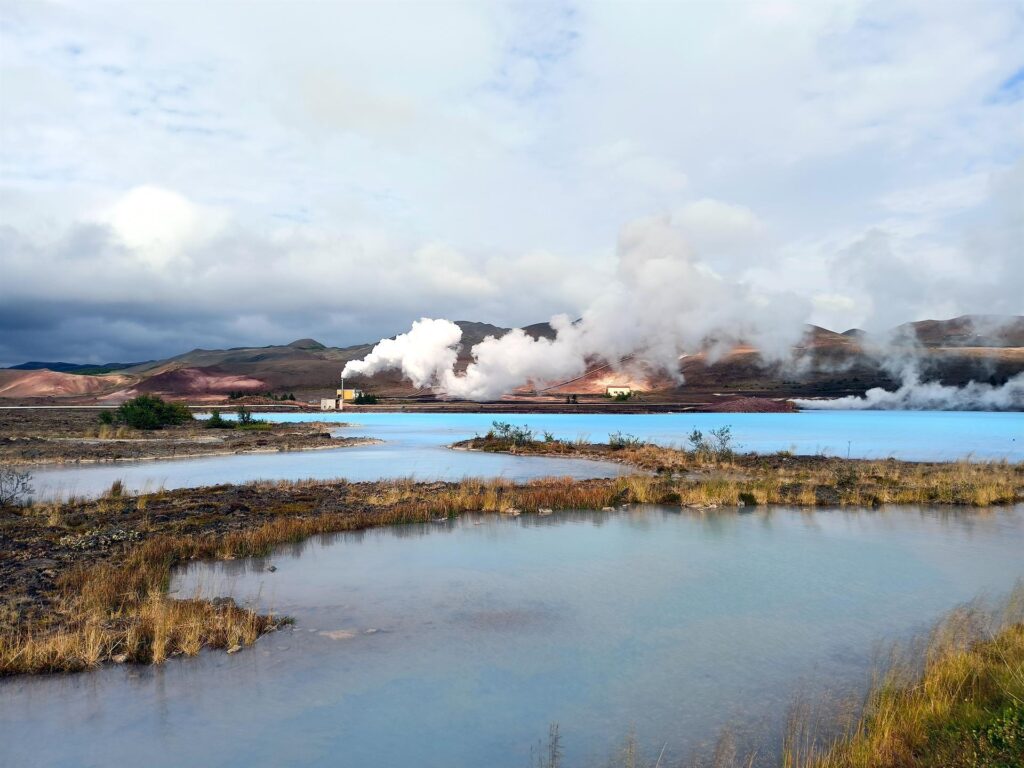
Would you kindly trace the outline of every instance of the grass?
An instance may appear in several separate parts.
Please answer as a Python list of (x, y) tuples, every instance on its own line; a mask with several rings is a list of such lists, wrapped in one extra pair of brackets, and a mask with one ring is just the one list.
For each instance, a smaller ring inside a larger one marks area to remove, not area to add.
[[(509, 481), (468, 479), (458, 483), (418, 483), (409, 478), (387, 483), (355, 484), (310, 481), (251, 484), (262, 518), (243, 522), (241, 530), (210, 531), (226, 518), (212, 502), (217, 493), (230, 494), (232, 487), (129, 496), (119, 481), (97, 500), (40, 504), (23, 517), (47, 537), (72, 513), (97, 521), (118, 520), (133, 514), (141, 542), (126, 544), (123, 552), (105, 561), (81, 563), (60, 577), (46, 616), (0, 629), (0, 674), (70, 671), (87, 668), (111, 659), (158, 663), (173, 654), (193, 654), (203, 647), (222, 648), (248, 644), (280, 624), (278, 617), (258, 615), (245, 607), (217, 604), (198, 598), (187, 601), (171, 599), (166, 592), (174, 566), (196, 559), (228, 559), (266, 555), (275, 545), (300, 541), (314, 535), (458, 516), (465, 512), (536, 512), (542, 509), (601, 509), (635, 502), (703, 507), (744, 504), (841, 504), (937, 502), (983, 506), (1016, 499), (1020, 466), (1004, 464), (913, 465), (890, 462), (858, 462), (856, 481), (828, 462), (769, 471), (736, 462), (696, 476), (640, 475), (590, 481), (556, 478), (517, 484)], [(171, 508), (181, 517), (173, 531), (154, 529), (151, 521)], [(342, 490), (345, 494), (341, 509), (329, 507)], [(634, 449), (649, 458), (650, 447)]]
[[(1020, 584), (994, 613), (977, 603), (960, 607), (941, 620), (927, 637), (895, 653), (885, 668), (875, 672), (873, 685), (856, 710), (853, 728), (846, 729), (829, 714), (821, 724), (811, 721), (816, 712), (804, 702), (790, 721), (778, 765), (784, 768), (1018, 768), (1024, 764), (1024, 584)], [(632, 730), (603, 764), (611, 768), (652, 768), (667, 764), (711, 768), (748, 768), (766, 764), (767, 755), (741, 749), (730, 728), (723, 729), (712, 751), (684, 763), (664, 761), (665, 747), (643, 750)], [(560, 725), (553, 723), (547, 739), (533, 751), (533, 764), (539, 768), (560, 768), (564, 760)], [(824, 741), (817, 735), (821, 727), (841, 734)]]
[(609, 445), (562, 441), (511, 441), (484, 437), (465, 441), (458, 446), (484, 451), (544, 455), (574, 456), (617, 461), (656, 473), (659, 479), (644, 491), (644, 497), (652, 502), (724, 506), (778, 504), (806, 506), (877, 506), (885, 504), (943, 504), (982, 507), (1012, 503), (1024, 497), (1024, 463), (963, 461), (936, 463), (920, 463), (891, 460), (854, 460), (815, 456), (737, 454), (702, 450), (689, 451), (647, 444), (633, 444), (614, 434)]
[[(421, 483), (409, 478), (379, 483), (285, 481), (132, 495), (117, 481), (102, 498), (41, 504), (10, 520), (40, 539), (56, 540), (69, 519), (86, 517), (90, 526), (111, 519), (140, 535), (101, 558), (84, 557), (57, 575), (44, 609), (0, 626), (0, 675), (78, 671), (109, 662), (160, 663), (175, 655), (196, 655), (202, 648), (240, 649), (288, 620), (222, 600), (173, 598), (167, 592), (173, 568), (192, 561), (266, 556), (274, 547), (318, 535), (456, 516), (466, 512), (536, 512), (542, 509), (599, 509), (633, 502), (708, 507), (713, 505), (939, 503), (985, 506), (1019, 500), (1024, 480), (1021, 464), (999, 463), (914, 464), (891, 461), (853, 461), (815, 457), (699, 456), (692, 452), (646, 445), (615, 448), (615, 458), (657, 472), (603, 480), (543, 479), (519, 485), (505, 480), (468, 479), (458, 483)], [(880, 673), (854, 726), (827, 743), (797, 722), (787, 739), (784, 768), (1005, 768), (1021, 764), (1024, 739), (1024, 590), (1021, 586), (1003, 608), (997, 622), (977, 605), (955, 612), (937, 628), (917, 654), (904, 655)], [(519, 451), (609, 457), (610, 447), (546, 440), (515, 446)], [(635, 742), (629, 742), (622, 765), (641, 765)], [(227, 513), (244, 502), (258, 509), (237, 520)], [(729, 761), (713, 765), (743, 764), (734, 750), (722, 748)], [(558, 760), (558, 743), (546, 753), (547, 761)]]
[(1013, 768), (1024, 764), (1024, 586), (1018, 586), (1003, 608), (997, 620), (976, 605), (959, 608), (940, 623), (917, 653), (906, 654), (877, 676), (859, 720), (850, 732), (821, 749), (807, 735), (798, 730), (788, 738), (783, 765), (787, 768)]
[[(60, 576), (49, 610), (41, 617), (25, 620), (0, 630), (0, 675), (79, 671), (110, 660), (157, 664), (176, 654), (195, 655), (202, 647), (229, 648), (246, 646), (283, 623), (280, 617), (259, 614), (248, 608), (200, 598), (177, 600), (167, 594), (173, 567), (193, 560), (246, 558), (266, 555), (277, 545), (302, 541), (315, 535), (451, 517), (469, 511), (499, 512), (513, 508), (534, 512), (540, 508), (587, 508), (607, 506), (625, 493), (621, 484), (553, 479), (518, 485), (504, 481), (469, 480), (427, 488), (408, 480), (392, 484), (374, 484), (361, 501), (365, 512), (319, 512), (318, 504), (340, 483), (264, 483), (256, 487), (286, 489), (288, 498), (267, 510), (273, 517), (261, 524), (235, 531), (158, 534), (130, 547), (110, 561), (81, 563)], [(128, 499), (117, 485), (96, 501), (75, 502), (95, 519), (121, 515), (126, 508), (144, 514), (137, 527), (145, 533), (152, 508), (167, 493)], [(43, 526), (60, 525), (68, 505), (48, 504), (33, 509), (25, 518)], [(221, 515), (194, 516), (179, 523), (179, 532), (214, 523)], [(319, 491), (301, 499), (304, 490)]]

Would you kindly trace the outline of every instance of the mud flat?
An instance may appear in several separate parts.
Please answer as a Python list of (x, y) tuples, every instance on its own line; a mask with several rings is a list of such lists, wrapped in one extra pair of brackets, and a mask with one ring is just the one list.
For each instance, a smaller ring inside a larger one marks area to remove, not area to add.
[(286, 424), (265, 422), (252, 425), (250, 429), (207, 429), (201, 420), (184, 425), (149, 431), (102, 424), (98, 418), (101, 411), (94, 409), (0, 409), (0, 463), (11, 465), (72, 464), (149, 460), (237, 454), (326, 449), (368, 444), (375, 441), (359, 437), (334, 438), (330, 431), (347, 425), (312, 421)]

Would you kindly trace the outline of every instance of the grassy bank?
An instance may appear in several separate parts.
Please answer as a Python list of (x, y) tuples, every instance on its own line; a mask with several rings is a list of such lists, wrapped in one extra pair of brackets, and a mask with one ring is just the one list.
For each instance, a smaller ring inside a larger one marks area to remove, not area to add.
[(343, 425), (314, 422), (286, 423), (261, 422), (241, 425), (234, 421), (221, 421), (231, 429), (211, 429), (207, 420), (191, 420), (165, 426), (159, 430), (138, 429), (121, 422), (113, 423), (113, 411), (100, 411), (92, 409), (26, 410), (0, 410), (0, 464), (11, 466), (27, 466), (52, 463), (90, 463), (146, 460), (278, 451), (295, 451), (347, 447), (367, 442), (364, 438), (332, 438), (331, 430)]
[(173, 566), (196, 559), (225, 559), (266, 554), (273, 546), (320, 534), (455, 516), (468, 511), (519, 514), (551, 509), (601, 509), (635, 502), (703, 508), (773, 504), (808, 505), (953, 504), (979, 506), (1013, 503), (1023, 498), (1024, 470), (1020, 464), (992, 463), (917, 464), (893, 461), (855, 461), (818, 457), (739, 455), (727, 450), (677, 450), (619, 440), (607, 445), (483, 437), (461, 444), (470, 449), (611, 459), (654, 472), (604, 480), (552, 479), (517, 485), (504, 481), (467, 480), (460, 483), (418, 483), (408, 480), (373, 483), (317, 482), (263, 483), (125, 496), (117, 484), (105, 498), (37, 505), (0, 517), (0, 532), (8, 555), (0, 566), (0, 674), (81, 670), (109, 660), (157, 662), (177, 653), (193, 654), (203, 647), (228, 648), (247, 645), (280, 621), (222, 601), (170, 599), (166, 592)]
[(958, 609), (941, 622), (922, 646), (897, 660), (876, 679), (859, 720), (849, 733), (825, 748), (816, 747), (799, 729), (788, 740), (784, 761), (785, 768), (1013, 768), (1024, 765), (1024, 587), (1018, 587), (995, 617), (974, 605)]
[(704, 446), (692, 451), (646, 444), (628, 436), (614, 435), (608, 444), (496, 436), (492, 434), (456, 443), (457, 448), (495, 452), (584, 458), (620, 462), (655, 473), (659, 480), (629, 479), (635, 485), (634, 500), (695, 505), (760, 505), (765, 504), (878, 506), (884, 504), (939, 504), (985, 506), (1013, 503), (1024, 498), (1024, 463), (959, 461), (955, 462), (906, 462), (894, 460), (861, 460), (816, 456), (739, 454), (727, 448)]
[(175, 654), (195, 655), (203, 647), (231, 649), (253, 643), (258, 636), (279, 626), (281, 619), (219, 600), (170, 598), (167, 593), (173, 567), (196, 559), (233, 559), (267, 554), (274, 546), (322, 534), (450, 517), (470, 510), (511, 514), (547, 508), (601, 508), (627, 497), (628, 486), (618, 482), (553, 479), (517, 485), (502, 481), (467, 480), (461, 483), (415, 483), (409, 480), (387, 483), (267, 483), (174, 491), (133, 497), (113, 494), (101, 499), (63, 504), (38, 505), (3, 519), (0, 532), (13, 555), (0, 568), (3, 608), (0, 630), (0, 675), (83, 670), (106, 661), (158, 663)]
[[(651, 768), (676, 764), (690, 768), (751, 768), (770, 764), (788, 768), (1018, 768), (1024, 764), (1024, 585), (1019, 585), (995, 612), (978, 604), (959, 607), (943, 618), (927, 636), (894, 651), (888, 662), (877, 669), (865, 698), (837, 708), (832, 702), (817, 706), (804, 702), (792, 708), (781, 756), (773, 757), (742, 745), (731, 729), (723, 730), (714, 748), (680, 763), (678, 756), (666, 757), (664, 741), (653, 747), (640, 744), (632, 730), (602, 765), (608, 768)], [(565, 760), (560, 724), (552, 723), (547, 739), (535, 748), (533, 764), (539, 768), (560, 768)], [(843, 724), (850, 716), (822, 714), (832, 710), (853, 715), (853, 727)]]

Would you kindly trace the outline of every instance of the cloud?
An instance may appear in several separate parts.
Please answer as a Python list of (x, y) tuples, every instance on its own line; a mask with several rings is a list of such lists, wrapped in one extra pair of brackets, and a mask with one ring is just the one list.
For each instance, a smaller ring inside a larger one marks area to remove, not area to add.
[[(392, 334), (418, 317), (464, 317), (514, 325), (560, 313), (583, 314), (618, 269), (615, 242), (627, 222), (665, 215), (701, 264), (727, 281), (816, 302), (811, 319), (826, 325), (883, 325), (945, 312), (1020, 312), (1020, 159), (1024, 154), (1024, 95), (1015, 86), (1023, 64), (1024, 16), (1020, 2), (964, 4), (902, 0), (893, 3), (709, 4), (533, 4), (495, 2), (409, 5), (398, 15), (388, 4), (255, 4), (239, 15), (236, 5), (7, 3), (0, 33), (0, 267), (0, 302), (54, 317), (49, 337), (29, 336), (1, 327), (3, 363), (48, 351), (62, 358), (136, 354), (149, 342), (154, 356), (194, 345), (261, 343), (311, 335), (348, 344)], [(73, 329), (88, 326), (105, 337), (89, 345)]]
[(713, 358), (743, 342), (755, 344), (767, 361), (786, 359), (804, 332), (809, 304), (792, 295), (766, 293), (753, 286), (725, 279), (696, 257), (682, 230), (667, 216), (632, 221), (621, 232), (617, 250), (617, 267), (614, 277), (596, 291), (577, 323), (564, 314), (551, 318), (556, 338), (534, 338), (517, 328), (499, 337), (488, 337), (467, 351), (473, 358), (463, 373), (455, 370), (462, 329), (449, 320), (423, 318), (406, 334), (379, 342), (363, 360), (347, 363), (343, 376), (368, 375), (395, 368), (418, 387), (431, 387), (445, 396), (491, 401), (523, 385), (553, 385), (581, 375), (593, 360), (621, 367), (627, 358), (682, 381), (678, 363), (682, 355), (705, 351)]

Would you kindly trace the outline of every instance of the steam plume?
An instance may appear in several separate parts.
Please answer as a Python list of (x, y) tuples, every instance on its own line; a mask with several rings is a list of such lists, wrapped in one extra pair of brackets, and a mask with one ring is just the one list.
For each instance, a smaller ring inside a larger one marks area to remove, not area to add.
[(868, 390), (864, 396), (851, 396), (828, 400), (797, 399), (793, 402), (800, 408), (822, 410), (954, 410), (971, 411), (1016, 410), (1024, 408), (1024, 374), (1018, 374), (1002, 385), (992, 385), (987, 383), (971, 382), (962, 387), (949, 386), (936, 382), (922, 382), (916, 369), (908, 368), (898, 389), (891, 391), (879, 387)]
[(767, 294), (748, 284), (726, 280), (695, 258), (681, 232), (667, 216), (639, 221), (625, 227), (619, 238), (615, 276), (575, 323), (563, 314), (550, 320), (557, 336), (553, 339), (533, 338), (518, 328), (499, 338), (488, 337), (471, 349), (472, 360), (462, 374), (455, 370), (462, 330), (451, 321), (425, 318), (415, 323), (409, 332), (379, 343), (363, 360), (347, 363), (344, 376), (370, 375), (388, 369), (397, 369), (418, 387), (430, 386), (445, 396), (479, 400), (494, 399), (522, 385), (560, 382), (584, 374), (588, 364), (597, 361), (615, 364), (628, 355), (683, 381), (679, 371), (679, 356), (704, 350), (713, 358), (741, 342), (755, 344), (767, 360), (780, 360), (788, 357), (793, 344), (801, 337), (810, 308), (807, 302), (793, 295)]

